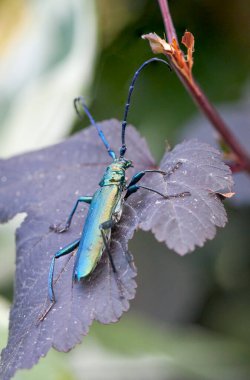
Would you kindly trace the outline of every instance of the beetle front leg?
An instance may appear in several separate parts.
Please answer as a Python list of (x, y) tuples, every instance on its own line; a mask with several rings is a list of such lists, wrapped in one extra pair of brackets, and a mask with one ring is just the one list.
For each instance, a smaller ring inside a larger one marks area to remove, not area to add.
[(79, 203), (82, 202), (89, 204), (91, 203), (93, 197), (89, 196), (81, 196), (83, 197), (79, 197), (74, 206), (64, 226), (58, 225), (52, 225), (51, 224), (50, 229), (58, 233), (62, 233), (68, 230), (71, 224), (71, 223), (73, 216), (75, 213)]
[(125, 200), (133, 193), (137, 191), (140, 187), (141, 186), (136, 185), (143, 177), (146, 173), (158, 173), (163, 175), (167, 175), (167, 172), (161, 170), (153, 169), (151, 170), (147, 170), (141, 171), (135, 174), (132, 178), (127, 187), (127, 191), (124, 198)]
[(141, 171), (135, 174), (128, 185), (128, 187), (135, 185), (137, 182), (141, 180), (143, 176), (147, 173), (158, 173), (168, 177), (176, 171), (182, 164), (182, 163), (183, 162), (179, 161), (169, 170), (167, 172), (162, 170), (154, 169), (151, 170), (151, 169)]
[(159, 195), (168, 200), (174, 198), (181, 198), (186, 196), (190, 196), (192, 194), (189, 192), (183, 192), (178, 194), (170, 195), (166, 195), (154, 189), (141, 185), (136, 185), (142, 178), (146, 173), (159, 173), (163, 175), (168, 177), (172, 175), (176, 170), (178, 170), (182, 163), (181, 161), (178, 161), (172, 168), (166, 172), (161, 170), (147, 170), (141, 171), (135, 174), (132, 178), (128, 186), (127, 187), (127, 191), (124, 198), (125, 200), (132, 194), (136, 192), (141, 188), (155, 193)]
[(141, 180), (143, 176), (147, 173), (158, 173), (164, 175), (168, 174), (166, 172), (161, 170), (153, 169), (152, 170), (148, 169), (148, 170), (141, 171), (135, 174), (132, 178), (129, 184), (128, 183), (128, 187), (129, 187), (136, 184), (137, 182)]
[(132, 194), (136, 192), (140, 189), (144, 189), (150, 191), (159, 195), (165, 199), (168, 200), (174, 198), (182, 198), (187, 196), (191, 196), (191, 193), (187, 191), (181, 193), (170, 195), (166, 195), (156, 190), (145, 186), (139, 185), (134, 185), (129, 187), (128, 188), (126, 194), (124, 198), (125, 200)]

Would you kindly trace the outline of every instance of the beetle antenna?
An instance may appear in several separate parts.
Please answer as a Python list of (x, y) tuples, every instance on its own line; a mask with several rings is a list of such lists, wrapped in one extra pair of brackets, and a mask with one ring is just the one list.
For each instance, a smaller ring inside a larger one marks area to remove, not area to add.
[(125, 107), (124, 116), (122, 124), (122, 128), (121, 139), (122, 145), (120, 149), (120, 158), (124, 157), (127, 147), (126, 148), (125, 137), (125, 132), (127, 124), (127, 117), (130, 105), (131, 97), (132, 93), (134, 89), (134, 86), (139, 74), (143, 68), (152, 62), (161, 62), (167, 65), (171, 71), (171, 68), (167, 61), (157, 58), (151, 58), (143, 63), (135, 73), (132, 80), (130, 85), (129, 90), (127, 101)]
[(104, 133), (94, 119), (84, 101), (84, 97), (80, 96), (74, 99), (74, 107), (78, 116), (81, 119), (79, 120), (83, 120), (83, 118), (79, 111), (78, 106), (78, 104), (80, 104), (87, 116), (91, 124), (95, 127), (97, 131), (109, 154), (114, 161), (116, 158), (115, 152), (111, 149), (109, 144), (105, 137)]

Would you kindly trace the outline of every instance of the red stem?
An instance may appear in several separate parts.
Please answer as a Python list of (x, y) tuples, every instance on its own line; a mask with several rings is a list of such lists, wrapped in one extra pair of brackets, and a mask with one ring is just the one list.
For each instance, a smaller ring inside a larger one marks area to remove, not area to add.
[(164, 0), (158, 0), (159, 5), (161, 10), (161, 12), (163, 19), (167, 36), (168, 41), (172, 41), (174, 37), (178, 43), (177, 35), (172, 21), (172, 20), (168, 5), (168, 2)]
[[(208, 119), (223, 138), (227, 144), (235, 154), (238, 159), (238, 164), (244, 169), (250, 172), (250, 158), (248, 154), (233, 134), (220, 116), (217, 111), (197, 84), (193, 78), (192, 82), (182, 75), (180, 71), (173, 67), (177, 75), (195, 102)], [(167, 35), (168, 42), (171, 42), (173, 38), (177, 39), (171, 15), (169, 9), (167, 0), (158, 0), (162, 15)]]
[(221, 136), (226, 143), (231, 149), (237, 157), (238, 164), (244, 169), (250, 172), (250, 159), (248, 154), (228, 127), (215, 108), (210, 102), (206, 96), (194, 80), (192, 84), (188, 81), (178, 73), (177, 74), (198, 106)]
[(232, 172), (232, 173), (236, 174), (234, 173), (238, 173), (242, 171), (243, 170), (245, 169), (243, 168), (238, 164), (234, 162), (227, 162), (227, 164), (230, 168)]

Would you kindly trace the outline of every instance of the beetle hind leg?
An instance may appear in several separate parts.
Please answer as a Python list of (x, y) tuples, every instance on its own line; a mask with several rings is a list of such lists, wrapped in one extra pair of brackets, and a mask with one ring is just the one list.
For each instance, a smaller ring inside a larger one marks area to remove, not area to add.
[(50, 301), (50, 305), (49, 306), (45, 311), (39, 318), (39, 322), (43, 321), (51, 309), (52, 309), (56, 302), (53, 285), (53, 281), (55, 264), (56, 259), (57, 259), (68, 254), (72, 252), (79, 246), (80, 240), (81, 239), (77, 239), (65, 247), (56, 252), (53, 256), (50, 266), (48, 280), (48, 297)]
[(112, 268), (113, 273), (114, 273), (118, 288), (120, 292), (120, 298), (123, 299), (124, 299), (122, 282), (121, 281), (119, 278), (118, 273), (116, 268), (111, 254), (109, 241), (107, 238), (105, 231), (111, 229), (116, 223), (116, 221), (112, 219), (102, 223), (99, 227), (101, 232), (105, 248), (108, 255), (109, 260)]
[(109, 220), (104, 222), (99, 226), (102, 236), (105, 248), (107, 252), (112, 269), (114, 273), (117, 273), (112, 256), (110, 250), (109, 241), (107, 238), (105, 231), (109, 230), (115, 225), (115, 221), (111, 219)]

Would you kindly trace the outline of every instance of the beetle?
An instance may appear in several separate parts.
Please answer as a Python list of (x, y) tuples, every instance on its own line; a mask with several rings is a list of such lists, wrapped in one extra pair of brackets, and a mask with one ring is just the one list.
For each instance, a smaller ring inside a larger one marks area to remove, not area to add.
[[(135, 73), (131, 82), (125, 107), (124, 116), (121, 128), (121, 145), (119, 157), (117, 157), (115, 153), (111, 148), (103, 132), (95, 121), (81, 96), (74, 100), (74, 106), (79, 117), (82, 118), (78, 108), (79, 104), (88, 116), (91, 123), (96, 129), (108, 153), (112, 160), (111, 164), (107, 167), (96, 191), (93, 196), (82, 196), (78, 198), (64, 226), (52, 225), (51, 229), (59, 233), (67, 231), (70, 227), (72, 219), (79, 204), (83, 202), (89, 204), (89, 208), (82, 232), (81, 237), (55, 253), (52, 259), (49, 271), (48, 280), (48, 293), (52, 306), (56, 301), (53, 285), (53, 278), (56, 259), (68, 254), (77, 249), (73, 272), (73, 280), (78, 281), (88, 276), (93, 272), (103, 253), (106, 250), (113, 272), (117, 273), (109, 247), (111, 239), (111, 233), (112, 229), (116, 224), (120, 220), (123, 208), (123, 204), (128, 198), (132, 194), (136, 192), (141, 188), (155, 193), (167, 200), (174, 198), (189, 196), (190, 192), (184, 192), (172, 195), (166, 195), (154, 189), (138, 184), (138, 183), (146, 173), (157, 173), (164, 176), (169, 175), (179, 167), (181, 163), (177, 163), (171, 171), (167, 172), (156, 169), (140, 171), (134, 175), (128, 183), (125, 174), (127, 169), (133, 166), (132, 161), (124, 157), (127, 149), (125, 139), (125, 134), (127, 123), (127, 118), (131, 97), (137, 77), (143, 68), (154, 61), (161, 62), (169, 66), (165, 60), (155, 58), (151, 58), (143, 63)], [(43, 320), (48, 311), (41, 318)]]

